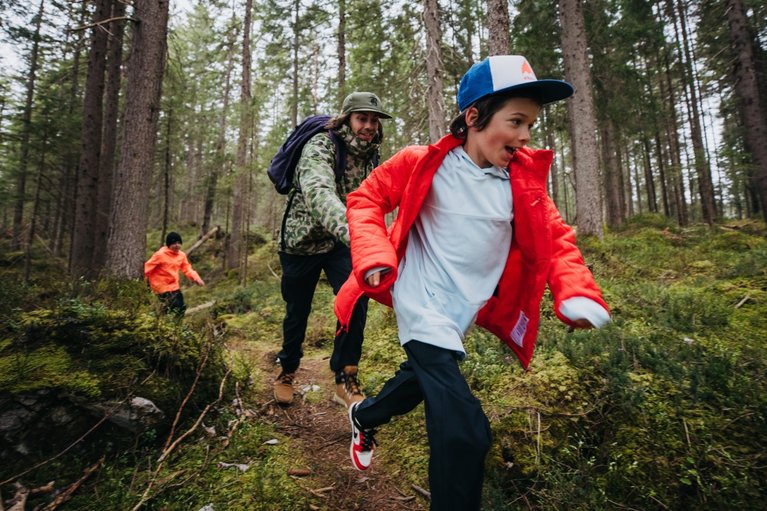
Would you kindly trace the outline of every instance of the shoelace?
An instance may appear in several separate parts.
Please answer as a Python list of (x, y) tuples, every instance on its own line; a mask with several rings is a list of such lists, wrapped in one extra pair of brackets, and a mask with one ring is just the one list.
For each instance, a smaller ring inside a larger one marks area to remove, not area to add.
[(362, 393), (359, 382), (356, 374), (349, 374), (344, 377), (345, 389), (350, 396), (363, 394)]
[(362, 435), (360, 446), (361, 444), (362, 451), (368, 451), (372, 450), (372, 447), (378, 445), (374, 437), (376, 430), (371, 428), (366, 430), (361, 430), (361, 437)]

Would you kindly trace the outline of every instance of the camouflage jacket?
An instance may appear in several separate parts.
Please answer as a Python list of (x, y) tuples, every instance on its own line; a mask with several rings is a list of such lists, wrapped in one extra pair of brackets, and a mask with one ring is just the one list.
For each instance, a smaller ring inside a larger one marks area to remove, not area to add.
[(325, 132), (317, 134), (305, 144), (295, 172), (293, 190), (289, 193), (286, 204), (287, 212), (284, 219), (280, 236), (282, 252), (295, 255), (315, 255), (329, 252), (338, 241), (349, 246), (350, 241), (346, 213), (346, 195), (356, 189), (373, 168), (372, 159), (379, 145), (377, 139), (372, 142), (359, 140), (345, 124), (336, 131), (347, 147), (347, 159), (345, 173), (340, 182), (336, 182), (334, 170), (335, 166), (335, 146)]

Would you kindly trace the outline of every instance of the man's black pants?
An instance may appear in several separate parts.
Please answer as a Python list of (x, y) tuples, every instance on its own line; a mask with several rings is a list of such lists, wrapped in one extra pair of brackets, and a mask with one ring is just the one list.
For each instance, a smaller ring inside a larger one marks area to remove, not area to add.
[(429, 477), (432, 511), (471, 511), (480, 509), (482, 487), (484, 475), (484, 461), (491, 443), (491, 433), (488, 421), (479, 402), (473, 395), (458, 366), (455, 352), (411, 339), (404, 347), (408, 360), (402, 363), (395, 376), (387, 381), (378, 395), (366, 399), (356, 408), (355, 417), (362, 428), (373, 428), (389, 422), (393, 416), (406, 414), (424, 400), (427, 432), (430, 450)]
[[(286, 313), (283, 323), (283, 344), (278, 356), (283, 372), (294, 372), (298, 367), (303, 353), (302, 346), (305, 336), (314, 293), (322, 271), (324, 271), (335, 295), (351, 273), (352, 267), (349, 248), (339, 243), (329, 252), (325, 254), (303, 256), (279, 253), (283, 272), (281, 284), (282, 297), (286, 303)], [(331, 369), (338, 374), (346, 365), (357, 365), (361, 357), (361, 350), (366, 319), (368, 302), (367, 297), (362, 297), (355, 306), (350, 322), (348, 332), (341, 332), (334, 338), (334, 347), (330, 362)], [(337, 333), (340, 325), (336, 323)]]

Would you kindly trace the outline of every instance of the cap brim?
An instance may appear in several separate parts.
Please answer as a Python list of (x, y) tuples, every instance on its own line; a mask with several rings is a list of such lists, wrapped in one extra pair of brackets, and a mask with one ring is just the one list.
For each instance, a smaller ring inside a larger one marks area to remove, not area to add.
[(514, 85), (494, 92), (493, 94), (498, 94), (507, 93), (513, 91), (527, 91), (534, 92), (543, 105), (569, 98), (574, 94), (575, 90), (573, 86), (567, 82), (559, 80), (545, 79), (531, 82)]
[(567, 82), (561, 80), (543, 79), (517, 84), (489, 93), (470, 98), (467, 101), (464, 99), (466, 106), (460, 109), (462, 112), (481, 99), (491, 96), (506, 94), (516, 91), (524, 91), (534, 93), (541, 105), (545, 105), (554, 102), (568, 98), (574, 94), (575, 90), (573, 86)]
[(378, 114), (379, 118), (384, 119), (390, 119), (393, 117), (387, 113), (380, 110), (372, 109), (368, 107), (362, 108), (354, 108), (349, 110), (348, 113), (357, 112), (370, 112)]

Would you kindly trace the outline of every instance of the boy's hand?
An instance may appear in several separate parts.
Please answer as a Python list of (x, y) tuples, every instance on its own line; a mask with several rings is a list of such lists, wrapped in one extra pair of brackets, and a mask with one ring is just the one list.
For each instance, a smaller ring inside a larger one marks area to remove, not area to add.
[(573, 321), (575, 329), (576, 328), (588, 329), (593, 328), (593, 325), (588, 320), (584, 319), (578, 319)]
[(381, 271), (377, 271), (372, 274), (368, 276), (365, 280), (368, 285), (372, 287), (376, 287), (380, 284), (381, 278)]
[(195, 279), (195, 283), (200, 286), (204, 286), (205, 285), (204, 281), (200, 278), (199, 277), (196, 281)]

